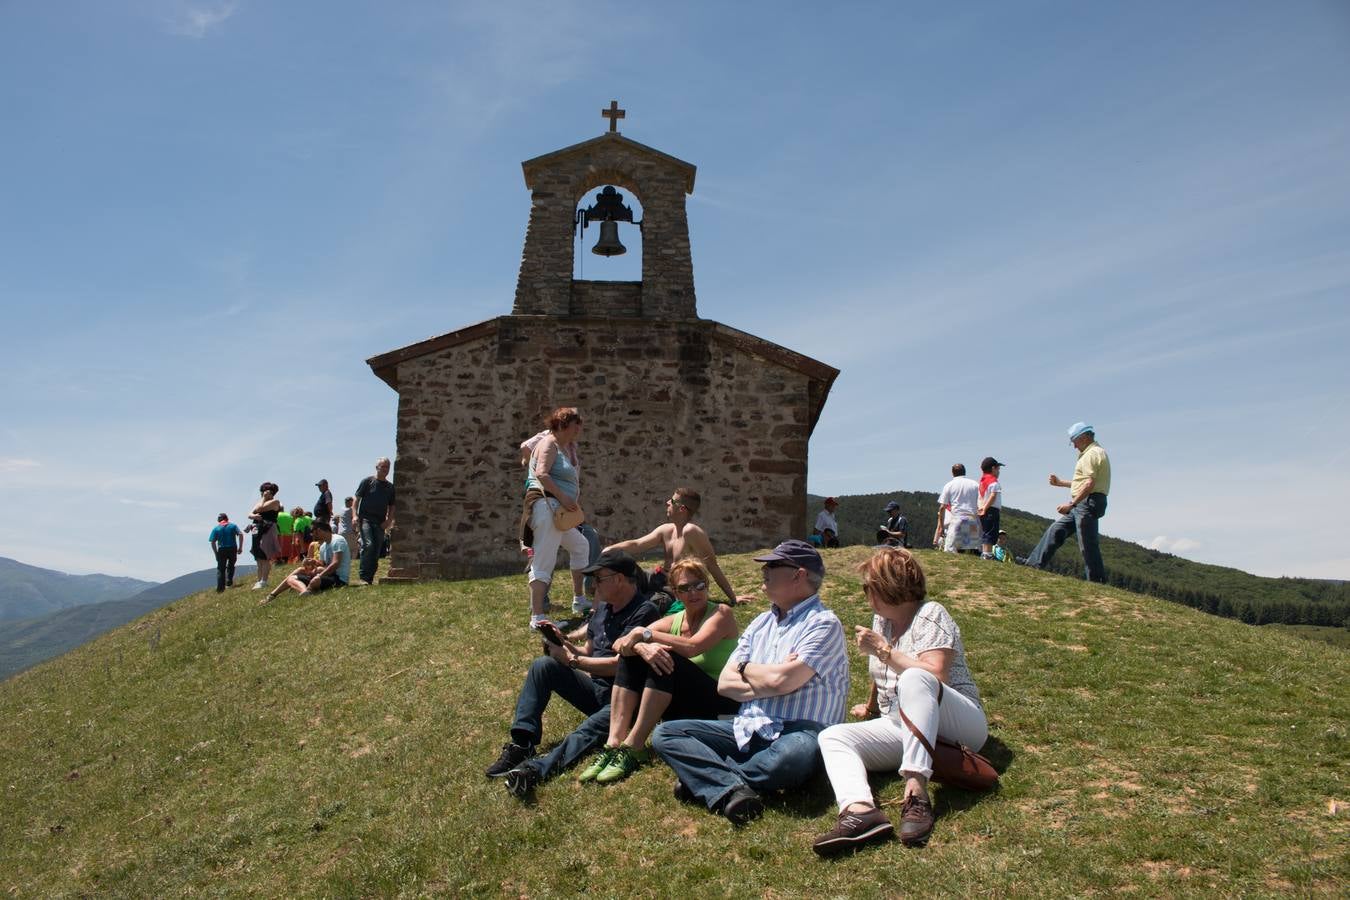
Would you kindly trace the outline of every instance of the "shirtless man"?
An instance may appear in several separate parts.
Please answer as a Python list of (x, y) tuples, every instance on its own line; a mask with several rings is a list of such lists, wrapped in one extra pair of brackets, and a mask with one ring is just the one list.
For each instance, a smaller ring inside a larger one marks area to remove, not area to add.
[(665, 555), (664, 570), (668, 572), (676, 560), (687, 557), (694, 557), (702, 561), (730, 604), (755, 601), (753, 596), (738, 596), (718, 564), (715, 551), (707, 534), (700, 526), (692, 521), (700, 506), (701, 495), (689, 487), (678, 487), (666, 502), (666, 512), (669, 520), (641, 538), (620, 542), (604, 548), (603, 552), (622, 551), (634, 556), (661, 547)]

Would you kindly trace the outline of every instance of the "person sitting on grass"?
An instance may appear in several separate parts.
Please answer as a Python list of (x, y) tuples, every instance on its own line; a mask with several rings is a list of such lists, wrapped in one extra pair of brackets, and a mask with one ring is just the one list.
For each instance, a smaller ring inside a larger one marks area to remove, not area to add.
[(819, 594), (826, 570), (818, 551), (802, 540), (787, 540), (766, 555), (754, 558), (763, 566), (763, 583), (772, 607), (752, 620), (719, 676), (718, 692), (740, 704), (732, 721), (669, 720), (658, 725), (652, 739), (654, 750), (676, 773), (675, 797), (687, 802), (698, 801), (740, 827), (763, 811), (761, 792), (798, 787), (816, 771), (818, 763), (817, 735), (824, 727), (843, 721), (849, 683), (848, 660), (843, 628), (836, 614), (822, 605)]
[[(588, 623), (586, 641), (581, 646), (563, 636), (554, 623), (541, 619), (539, 630), (543, 637), (544, 653), (532, 662), (519, 695), (509, 738), (496, 761), (484, 770), (487, 778), (503, 777), (508, 792), (522, 800), (538, 785), (603, 743), (609, 731), (611, 689), (619, 665), (614, 643), (634, 628), (642, 629), (658, 619), (657, 609), (638, 587), (639, 567), (628, 553), (606, 553), (582, 571), (595, 575), (597, 607)], [(542, 716), (555, 693), (588, 717), (546, 755), (534, 756), (542, 734)]]
[(608, 742), (590, 766), (579, 774), (578, 781), (606, 784), (627, 777), (648, 759), (645, 743), (660, 719), (710, 719), (735, 712), (739, 704), (718, 694), (717, 679), (736, 646), (738, 627), (730, 606), (709, 601), (709, 571), (699, 560), (687, 557), (676, 562), (669, 573), (669, 584), (684, 608), (642, 629), (634, 629), (613, 644), (620, 657), (612, 692)]
[(312, 524), (312, 533), (319, 546), (318, 559), (306, 556), (299, 567), (295, 570), (279, 585), (260, 601), (260, 605), (275, 599), (279, 594), (288, 589), (293, 590), (304, 596), (347, 586), (350, 569), (350, 551), (344, 538), (333, 535), (329, 522), (316, 520)]
[(812, 844), (817, 854), (830, 855), (891, 837), (895, 828), (875, 804), (867, 779), (867, 771), (897, 771), (906, 779), (901, 810), (901, 841), (908, 846), (925, 845), (934, 826), (934, 816), (926, 785), (932, 774), (932, 758), (924, 745), (901, 719), (902, 714), (924, 735), (930, 747), (940, 736), (979, 750), (987, 739), (987, 724), (979, 693), (966, 664), (960, 630), (943, 605), (926, 599), (926, 580), (920, 564), (907, 549), (882, 548), (860, 566), (864, 594), (874, 614), (872, 627), (855, 626), (858, 647), (869, 659), (872, 687), (868, 702), (854, 707), (852, 714), (870, 721), (833, 725), (819, 735), (820, 752), (839, 807), (837, 824)]

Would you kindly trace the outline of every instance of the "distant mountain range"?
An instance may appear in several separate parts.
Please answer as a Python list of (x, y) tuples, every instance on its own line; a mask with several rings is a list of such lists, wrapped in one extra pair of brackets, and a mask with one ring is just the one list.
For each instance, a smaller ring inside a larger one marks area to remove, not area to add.
[[(0, 559), (0, 576), (15, 570), (30, 584), (42, 584), (50, 593), (49, 604), (62, 600), (55, 590), (61, 585), (87, 591), (87, 584), (109, 587), (109, 583), (130, 583), (133, 588), (115, 599), (61, 603), (55, 611), (0, 623), (0, 679), (66, 652), (106, 632), (187, 595), (215, 587), (216, 569), (194, 572), (161, 584), (100, 575), (74, 576), (24, 565), (7, 559)], [(237, 583), (244, 584), (252, 580), (257, 569), (250, 566), (237, 569)], [(35, 596), (19, 588), (14, 596)], [(30, 573), (43, 573), (41, 579)], [(74, 596), (88, 597), (86, 592)]]
[(103, 575), (73, 575), (29, 565), (0, 556), (0, 623), (10, 620), (33, 618), (73, 607), (127, 598), (155, 585), (153, 581)]

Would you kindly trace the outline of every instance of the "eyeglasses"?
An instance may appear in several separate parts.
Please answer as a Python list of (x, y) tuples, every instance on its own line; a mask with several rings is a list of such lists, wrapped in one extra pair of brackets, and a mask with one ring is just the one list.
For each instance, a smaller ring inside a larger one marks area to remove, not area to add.
[(595, 582), (598, 584), (617, 577), (622, 577), (622, 574), (616, 572), (608, 575), (601, 575), (597, 574), (593, 576)]
[(704, 582), (698, 582), (688, 583), (674, 586), (674, 592), (683, 594), (692, 592), (707, 591), (708, 585)]

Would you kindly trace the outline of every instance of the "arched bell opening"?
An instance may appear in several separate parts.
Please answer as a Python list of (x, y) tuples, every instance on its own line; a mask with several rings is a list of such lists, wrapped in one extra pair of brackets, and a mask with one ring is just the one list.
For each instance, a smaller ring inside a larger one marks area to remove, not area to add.
[(580, 281), (608, 281), (641, 282), (643, 275), (643, 240), (641, 224), (644, 218), (643, 208), (635, 193), (617, 184), (602, 183), (594, 189), (586, 191), (576, 205), (573, 218), (573, 279)]

